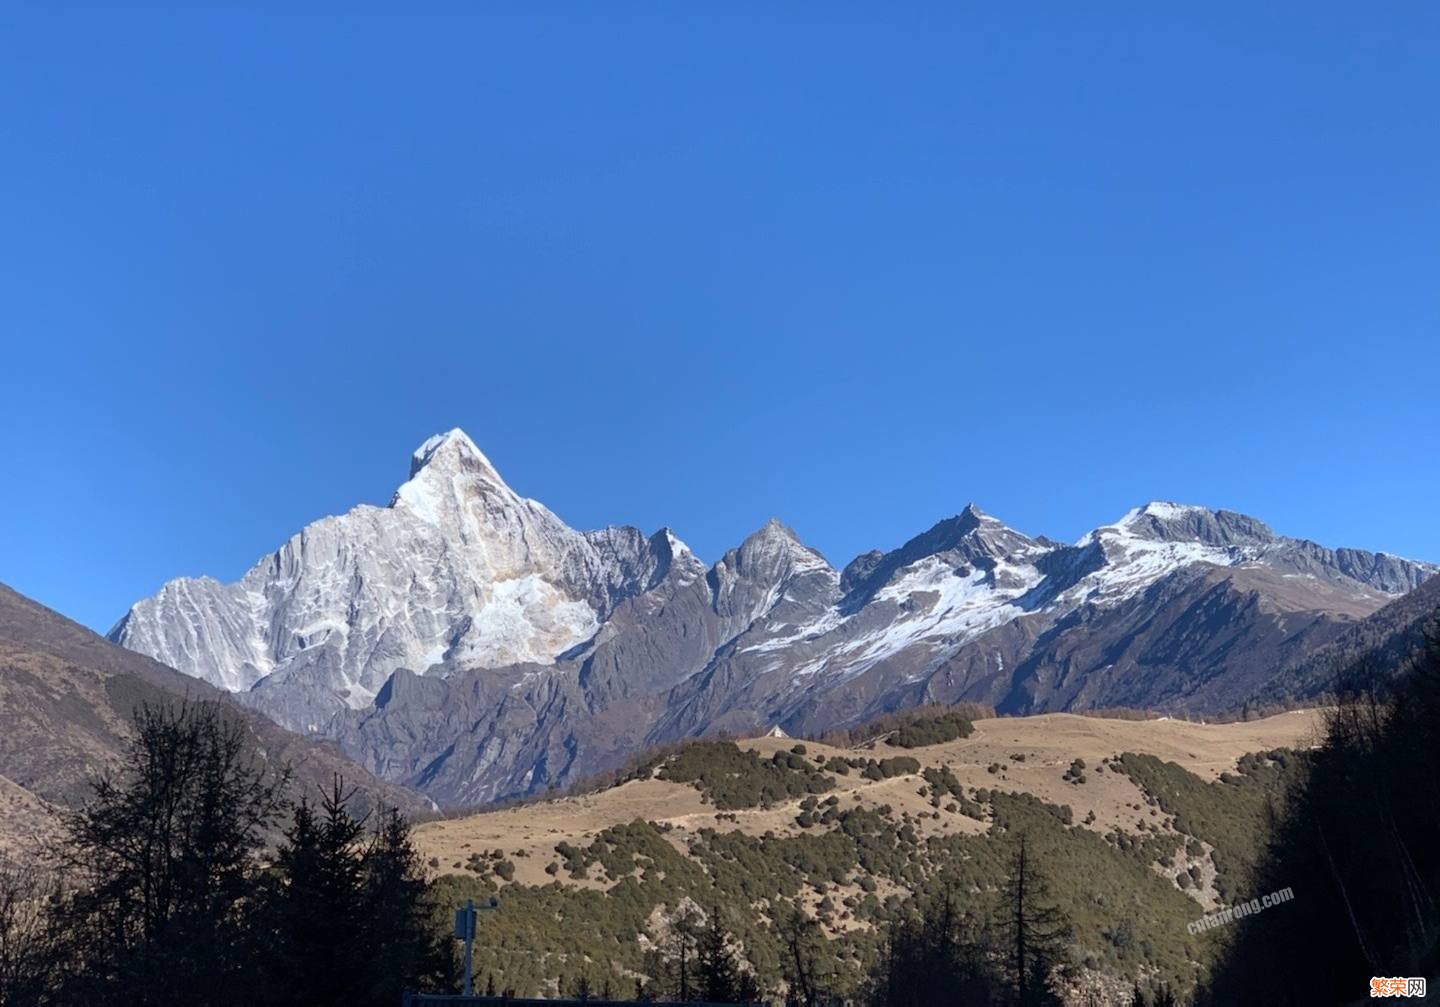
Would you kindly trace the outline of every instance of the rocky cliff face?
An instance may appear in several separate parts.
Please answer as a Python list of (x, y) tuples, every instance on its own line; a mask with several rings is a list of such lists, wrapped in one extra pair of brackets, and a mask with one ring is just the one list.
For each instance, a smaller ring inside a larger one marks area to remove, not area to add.
[(974, 699), (1019, 712), (1121, 704), (1207, 711), (1239, 703), (1273, 673), (1426, 579), (1435, 568), (1399, 558), (1286, 538), (1246, 515), (1156, 501), (1068, 545), (1027, 537), (971, 506), (890, 552), (866, 552), (840, 571), (773, 520), (707, 569), (668, 529), (648, 536), (630, 527), (576, 532), (539, 504), (516, 495), (462, 431), (427, 440), (413, 456), (410, 477), (386, 508), (364, 507), (312, 524), (230, 586), (206, 579), (174, 581), (132, 609), (111, 633), (114, 640), (223, 687), (287, 726), (329, 736), (382, 776), (419, 786), (443, 803), (477, 802), (530, 791), (616, 765), (641, 745), (718, 730), (761, 733), (777, 723), (792, 733), (825, 729), (914, 703)]

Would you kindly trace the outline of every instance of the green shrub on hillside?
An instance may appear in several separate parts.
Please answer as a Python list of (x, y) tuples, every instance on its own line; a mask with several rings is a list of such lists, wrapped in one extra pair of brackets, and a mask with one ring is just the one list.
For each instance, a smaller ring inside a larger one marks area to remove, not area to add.
[(687, 746), (664, 761), (656, 774), (662, 779), (683, 783), (692, 783), (719, 809), (727, 811), (782, 801), (806, 794), (822, 793), (834, 788), (834, 779), (800, 755), (793, 752), (776, 752), (769, 760), (729, 742), (703, 742)]
[[(662, 776), (696, 783), (718, 808), (800, 797), (806, 829), (798, 835), (753, 834), (705, 828), (690, 834), (639, 821), (605, 830), (585, 846), (557, 844), (565, 868), (557, 875), (597, 879), (608, 887), (602, 892), (554, 882), (540, 887), (512, 884), (502, 889), (500, 911), (485, 916), (486, 940), (477, 945), (477, 972), (520, 994), (553, 994), (555, 977), (586, 977), (592, 988), (630, 989), (649, 966), (640, 937), (681, 905), (720, 906), (763, 987), (775, 990), (786, 968), (783, 922), (795, 904), (826, 904), (832, 928), (812, 944), (831, 993), (838, 997), (856, 996), (866, 968), (880, 953), (888, 923), (907, 912), (908, 893), (952, 889), (967, 913), (991, 913), (1014, 843), (1021, 834), (1051, 880), (1051, 898), (1075, 924), (1071, 958), (1122, 978), (1145, 974), (1184, 990), (1193, 987), (1214, 944), (1187, 934), (1186, 924), (1201, 915), (1202, 907), (1152, 865), (1198, 848), (1200, 838), (1217, 846), (1221, 863), (1244, 855), (1244, 837), (1225, 835), (1228, 816), (1248, 821), (1258, 800), (1285, 777), (1284, 752), (1245, 759), (1231, 782), (1206, 784), (1178, 767), (1130, 756), (1115, 761), (1116, 768), (1134, 774), (1165, 816), (1140, 834), (1112, 832), (1108, 837), (1073, 825), (1073, 809), (1028, 795), (981, 789), (968, 799), (950, 767), (928, 767), (922, 774), (929, 791), (991, 826), (984, 834), (921, 835), (915, 816), (822, 795), (834, 779), (790, 751), (767, 759), (725, 743), (709, 743), (684, 749), (658, 770)], [(921, 770), (917, 759), (849, 759), (844, 766), (877, 778)], [(451, 900), (494, 879), (442, 879)], [(1182, 869), (1178, 884), (1194, 894), (1197, 875)], [(1173, 815), (1183, 836), (1164, 826)]]
[(958, 713), (952, 712), (906, 723), (897, 729), (887, 741), (891, 746), (909, 749), (948, 742), (969, 736), (974, 730), (972, 721)]
[(904, 775), (919, 774), (921, 766), (918, 760), (908, 756), (899, 756), (877, 760), (870, 758), (858, 758), (846, 760), (850, 768), (858, 770), (864, 780), (878, 781)]
[[(932, 720), (954, 717), (968, 724), (978, 719), (996, 717), (994, 708), (970, 702), (962, 702), (951, 706), (934, 704), (882, 715), (857, 726), (832, 731), (814, 739), (838, 747), (853, 747), (913, 725)], [(968, 727), (955, 737), (967, 737), (970, 732)]]
[(1260, 855), (1270, 824), (1278, 813), (1288, 788), (1300, 771), (1300, 760), (1293, 751), (1279, 749), (1240, 758), (1237, 773), (1224, 773), (1218, 781), (1205, 782), (1173, 762), (1165, 762), (1153, 756), (1125, 753), (1113, 762), (1116, 769), (1127, 774), (1163, 812), (1173, 818), (1176, 833), (1212, 844), (1211, 856), (1217, 872), (1215, 887), (1222, 903), (1249, 897), (1254, 868)]

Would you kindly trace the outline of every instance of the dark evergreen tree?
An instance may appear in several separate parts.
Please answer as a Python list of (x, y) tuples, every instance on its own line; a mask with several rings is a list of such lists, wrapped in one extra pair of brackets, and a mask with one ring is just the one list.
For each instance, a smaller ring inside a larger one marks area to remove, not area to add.
[(654, 981), (646, 988), (654, 996), (684, 1001), (696, 999), (698, 990), (697, 957), (698, 942), (703, 929), (701, 917), (692, 908), (681, 908), (671, 922), (668, 935), (659, 954), (652, 956), (647, 968)]
[(410, 842), (408, 824), (395, 813), (384, 814), (368, 837), (363, 821), (350, 814), (348, 806), (353, 795), (338, 777), (316, 807), (304, 801), (296, 810), (257, 908), (255, 929), (263, 935), (270, 951), (263, 957), (266, 992), (271, 1002), (322, 1005), (388, 1005), (398, 1002), (403, 988), (449, 986), (449, 950), (431, 927), (432, 912), (419, 858)]
[(671, 995), (677, 1000), (692, 1000), (696, 994), (696, 946), (700, 930), (700, 916), (692, 909), (683, 909), (675, 918), (670, 927), (670, 938), (667, 959), (668, 968), (667, 975)]
[(785, 985), (785, 1007), (816, 1007), (825, 1001), (829, 977), (823, 973), (821, 963), (825, 957), (822, 950), (825, 939), (819, 929), (819, 925), (797, 906), (792, 905), (781, 917), (779, 932), (782, 945), (781, 970)]
[(719, 907), (713, 907), (705, 926), (698, 931), (696, 953), (696, 984), (699, 999), (715, 1003), (748, 1003), (759, 999), (759, 991), (753, 975), (741, 964), (732, 948), (733, 936), (722, 924)]
[(393, 809), (380, 816), (363, 856), (362, 945), (369, 964), (370, 985), (365, 994), (366, 1002), (381, 1004), (398, 1003), (403, 989), (442, 989), (450, 984), (451, 958), (447, 937), (433, 928), (434, 911), (421, 859), (411, 841), (409, 823)]
[(255, 856), (283, 809), (284, 774), (270, 770), (254, 756), (241, 727), (214, 704), (183, 704), (141, 708), (134, 717), (135, 734), (122, 770), (97, 781), (92, 800), (67, 820), (67, 839), (56, 854), (62, 870), (86, 885), (56, 907), (53, 925), (65, 947), (57, 950), (56, 1002), (113, 1004), (252, 1003), (254, 971), (243, 906), (251, 892)]
[(734, 997), (739, 972), (728, 945), (729, 936), (719, 924), (715, 914), (719, 911), (712, 909), (710, 920), (698, 935), (696, 968), (699, 999), (716, 1002), (731, 1002)]
[(865, 1003), (871, 1007), (921, 1007), (928, 1004), (987, 1005), (995, 1001), (996, 987), (992, 966), (973, 922), (961, 918), (952, 895), (947, 891), (939, 900), (918, 907), (918, 915), (911, 914), (891, 922), (881, 956), (870, 971), (865, 988)]
[(171, 1007), (175, 1004), (380, 1007), (397, 1003), (403, 988), (449, 986), (450, 949), (434, 931), (427, 884), (405, 820), (393, 812), (379, 817), (371, 833), (346, 810), (349, 796), (339, 779), (317, 807), (301, 802), (268, 869), (261, 857), (281, 819), (288, 774), (269, 768), (256, 756), (245, 731), (217, 703), (141, 708), (127, 760), (118, 773), (100, 779), (91, 802), (68, 818), (68, 835), (55, 857), (74, 889), (64, 896), (0, 879), (0, 1002), (7, 1007), (84, 1004)]
[(1052, 988), (1056, 971), (1063, 963), (1063, 955), (1069, 936), (1069, 929), (1056, 907), (1047, 902), (1047, 885), (1029, 850), (1026, 837), (1021, 834), (1012, 857), (1009, 874), (1002, 889), (996, 920), (997, 948), (1006, 985), (1007, 999), (1018, 1007), (1036, 1007), (1060, 1003)]
[(360, 843), (365, 827), (345, 809), (349, 796), (338, 777), (317, 808), (306, 800), (299, 805), (277, 855), (274, 872), (260, 908), (260, 925), (273, 951), (266, 963), (267, 996), (275, 1003), (287, 998), (320, 1005), (360, 1003), (369, 981), (362, 931), (366, 928), (364, 878)]

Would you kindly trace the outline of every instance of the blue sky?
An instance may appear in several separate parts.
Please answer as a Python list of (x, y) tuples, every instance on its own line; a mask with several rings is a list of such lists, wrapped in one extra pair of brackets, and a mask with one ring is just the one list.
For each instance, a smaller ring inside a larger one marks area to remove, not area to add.
[(577, 526), (669, 524), (708, 561), (776, 514), (839, 565), (863, 549), (894, 546), (972, 501), (1024, 531), (1070, 539), (1152, 497), (1242, 509), (1288, 533), (1439, 561), (1440, 181), (1440, 5), (1260, 4), (592, 5), (464, 5), (404, 18), (354, 10), (69, 10), (10, 3), (0, 19), (0, 579), (100, 630), (172, 575), (207, 573), (230, 580), (310, 519), (389, 497), (421, 439), (462, 425), (515, 486)]

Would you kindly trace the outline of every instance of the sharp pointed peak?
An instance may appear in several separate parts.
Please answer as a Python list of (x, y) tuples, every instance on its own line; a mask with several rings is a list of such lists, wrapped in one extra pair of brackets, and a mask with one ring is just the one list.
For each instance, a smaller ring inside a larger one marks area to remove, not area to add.
[(421, 445), (421, 450), (447, 444), (454, 444), (467, 446), (472, 450), (478, 450), (472, 438), (460, 427), (454, 427), (449, 430), (432, 435)]
[(794, 529), (776, 517), (771, 517), (745, 540), (746, 544), (765, 542), (782, 543), (805, 552), (819, 556), (818, 551), (804, 542)]
[(425, 440), (412, 454), (411, 471), (412, 477), (436, 459), (448, 456), (453, 456), (479, 463), (493, 472), (494, 469), (489, 460), (463, 429), (456, 427), (447, 431), (433, 435)]
[(994, 529), (1005, 527), (1002, 522), (982, 510), (972, 502), (967, 504), (959, 513), (936, 522), (924, 535), (948, 536), (969, 534), (984, 526)]
[(772, 516), (746, 538), (746, 542), (780, 538), (799, 543), (800, 539), (793, 529), (782, 522), (776, 517)]
[(738, 552), (743, 555), (753, 555), (761, 553), (786, 554), (796, 558), (805, 566), (822, 566), (828, 569), (830, 565), (819, 551), (803, 542), (794, 530), (775, 517), (771, 517), (758, 529), (746, 537), (739, 547)]
[(688, 550), (688, 545), (682, 541), (671, 527), (667, 525), (662, 527), (657, 533), (674, 546)]
[(403, 505), (416, 514), (434, 523), (438, 521), (441, 513), (453, 506), (464, 496), (467, 487), (485, 486), (515, 499), (519, 500), (484, 454), (465, 432), (458, 427), (427, 438), (412, 454), (409, 479), (398, 488), (391, 502), (391, 507)]
[(982, 509), (972, 501), (967, 503), (963, 509), (951, 520), (959, 521), (976, 526), (983, 524), (998, 526), (1003, 526), (1003, 522)]
[(663, 545), (670, 550), (672, 556), (678, 556), (685, 555), (694, 556), (693, 550), (668, 526), (664, 526), (650, 537), (650, 541), (657, 545)]

